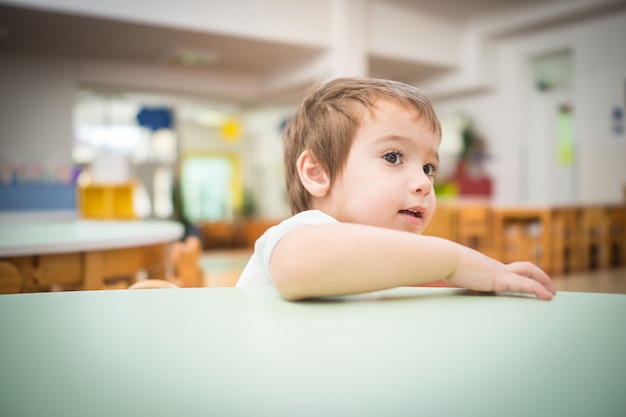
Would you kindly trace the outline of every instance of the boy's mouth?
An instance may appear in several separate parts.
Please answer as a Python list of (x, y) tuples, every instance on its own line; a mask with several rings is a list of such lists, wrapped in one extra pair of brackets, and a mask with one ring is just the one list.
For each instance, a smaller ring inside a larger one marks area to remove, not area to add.
[(399, 213), (402, 214), (411, 216), (422, 219), (422, 212), (417, 210), (414, 210), (409, 209), (405, 210), (400, 210)]

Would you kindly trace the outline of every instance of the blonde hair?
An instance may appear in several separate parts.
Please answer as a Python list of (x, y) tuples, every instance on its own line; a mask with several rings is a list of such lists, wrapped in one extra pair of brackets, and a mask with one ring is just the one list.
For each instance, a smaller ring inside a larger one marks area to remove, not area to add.
[(379, 100), (384, 99), (414, 108), (416, 112), (427, 124), (433, 132), (440, 134), (441, 130), (440, 125), (430, 101), (418, 88), (395, 81), (369, 78), (339, 78), (322, 85), (303, 99), (295, 114), (289, 120), (285, 128), (284, 139), (284, 157), (286, 172), (286, 185), (289, 204), (293, 214), (310, 209), (311, 196), (301, 183), (297, 170), (297, 160), (304, 150), (309, 150), (329, 176), (331, 187), (344, 165), (363, 114), (367, 110), (372, 110)]

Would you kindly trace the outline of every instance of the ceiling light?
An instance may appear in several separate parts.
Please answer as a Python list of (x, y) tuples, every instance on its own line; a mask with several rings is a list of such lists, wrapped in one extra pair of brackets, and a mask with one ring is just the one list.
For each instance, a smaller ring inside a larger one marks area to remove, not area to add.
[(218, 54), (213, 51), (204, 51), (182, 48), (175, 48), (167, 53), (162, 60), (165, 63), (185, 66), (188, 67), (206, 67), (214, 65), (218, 60)]

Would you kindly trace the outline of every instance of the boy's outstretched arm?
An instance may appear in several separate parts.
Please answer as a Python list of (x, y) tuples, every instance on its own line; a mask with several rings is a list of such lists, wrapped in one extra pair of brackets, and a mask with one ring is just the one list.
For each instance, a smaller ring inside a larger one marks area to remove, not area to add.
[(303, 227), (293, 231), (284, 236), (275, 248), (270, 261), (270, 272), (275, 286), (283, 298), (291, 300), (328, 296), (352, 294), (418, 284), (444, 279), (452, 285), (479, 291), (508, 291), (535, 294), (538, 298), (548, 300), (554, 295), (555, 289), (550, 279), (539, 267), (527, 262), (504, 264), (471, 249), (445, 239), (369, 226), (345, 223), (330, 223)]

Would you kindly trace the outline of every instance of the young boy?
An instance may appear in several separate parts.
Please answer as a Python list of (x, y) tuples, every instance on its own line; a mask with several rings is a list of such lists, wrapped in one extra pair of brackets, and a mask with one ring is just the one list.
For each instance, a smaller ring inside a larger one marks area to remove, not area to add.
[(530, 293), (549, 301), (556, 292), (551, 280), (540, 268), (526, 261), (506, 265), (471, 249), (445, 239), (421, 235), (434, 214), (436, 201), (433, 184), (439, 161), (438, 150), (441, 136), (440, 125), (429, 100), (415, 87), (392, 81), (375, 79), (341, 78), (327, 83), (305, 98), (287, 125), (284, 138), (287, 194), (294, 216), (269, 229), (255, 244), (255, 250), (236, 286), (275, 286), (283, 298), (290, 300), (359, 293), (442, 280), (453, 285), (479, 291), (508, 291)]

